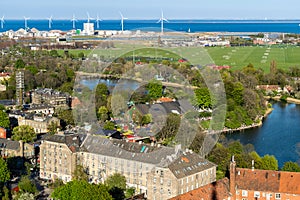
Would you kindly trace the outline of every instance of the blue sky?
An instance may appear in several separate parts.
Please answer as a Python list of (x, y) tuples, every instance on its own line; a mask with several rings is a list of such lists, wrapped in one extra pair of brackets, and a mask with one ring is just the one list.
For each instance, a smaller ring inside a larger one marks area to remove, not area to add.
[(12, 19), (23, 18), (23, 16), (27, 16), (33, 19), (44, 19), (53, 15), (55, 19), (65, 18), (63, 19), (71, 18), (74, 12), (77, 18), (85, 18), (88, 11), (92, 17), (96, 17), (97, 12), (102, 19), (120, 19), (119, 10), (129, 19), (155, 19), (159, 18), (161, 9), (163, 9), (166, 18), (171, 19), (266, 19), (300, 19), (300, 0), (252, 0), (248, 1), (228, 0), (209, 0), (205, 1), (197, 0), (0, 0), (0, 16), (5, 15), (5, 19)]

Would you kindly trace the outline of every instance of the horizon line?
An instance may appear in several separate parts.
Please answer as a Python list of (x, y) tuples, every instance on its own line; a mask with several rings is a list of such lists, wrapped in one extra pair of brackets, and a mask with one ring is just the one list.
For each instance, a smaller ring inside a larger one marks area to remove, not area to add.
[[(213, 20), (222, 21), (226, 20), (243, 21), (259, 20), (260, 21), (294, 21), (299, 20), (300, 22), (300, 18), (258, 18), (168, 18), (168, 20)], [(126, 21), (135, 20), (158, 20), (158, 18), (128, 18), (130, 19), (126, 19)], [(63, 18), (65, 17), (58, 18), (52, 17), (52, 20), (70, 20), (73, 18)], [(31, 18), (27, 21), (38, 20), (48, 20), (46, 16), (45, 18)], [(24, 21), (24, 18), (3, 18), (6, 20), (19, 20)], [(121, 20), (118, 18), (101, 18), (101, 20)], [(75, 20), (88, 20), (85, 18), (78, 18)], [(95, 21), (97, 20), (93, 20), (91, 21)]]

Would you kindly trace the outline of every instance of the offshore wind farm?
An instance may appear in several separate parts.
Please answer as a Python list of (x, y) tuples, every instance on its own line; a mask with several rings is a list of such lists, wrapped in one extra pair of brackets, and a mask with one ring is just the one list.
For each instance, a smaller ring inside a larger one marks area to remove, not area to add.
[(165, 30), (169, 30), (183, 32), (258, 32), (270, 32), (293, 33), (300, 33), (300, 20), (268, 20), (264, 19), (258, 20), (244, 20), (210, 19), (168, 19), (164, 16), (164, 12), (161, 10), (161, 16), (159, 17), (154, 16), (153, 19), (129, 19), (123, 16), (123, 12), (119, 12), (119, 19), (108, 19), (100, 18), (99, 14), (95, 17), (89, 16), (91, 15), (87, 12), (87, 18), (77, 18), (75, 14), (68, 19), (59, 19), (54, 16), (46, 17), (40, 19), (36, 19), (24, 16), (23, 19), (9, 19), (3, 15), (0, 19), (1, 26), (0, 28), (0, 32), (4, 32), (10, 30), (16, 31), (22, 28), (24, 29), (33, 28), (44, 31), (55, 30), (67, 31), (77, 29), (82, 29), (84, 23), (93, 23), (97, 30), (118, 30), (123, 31), (127, 30), (150, 29), (156, 30), (162, 32)]

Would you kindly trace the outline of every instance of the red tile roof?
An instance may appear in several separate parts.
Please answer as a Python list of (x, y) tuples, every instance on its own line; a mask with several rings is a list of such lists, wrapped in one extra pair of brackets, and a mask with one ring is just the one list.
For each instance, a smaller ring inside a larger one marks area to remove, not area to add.
[(267, 191), (284, 193), (295, 194), (300, 194), (300, 172), (285, 172), (281, 171), (263, 170), (256, 170), (258, 169), (253, 170), (249, 169), (237, 168), (236, 171), (236, 185), (238, 189), (252, 190), (257, 191)]
[(202, 187), (196, 189), (178, 196), (172, 198), (169, 200), (211, 200), (211, 199), (215, 200), (219, 200), (228, 199), (229, 196), (230, 198), (229, 189), (229, 182), (228, 178), (224, 178), (215, 182)]

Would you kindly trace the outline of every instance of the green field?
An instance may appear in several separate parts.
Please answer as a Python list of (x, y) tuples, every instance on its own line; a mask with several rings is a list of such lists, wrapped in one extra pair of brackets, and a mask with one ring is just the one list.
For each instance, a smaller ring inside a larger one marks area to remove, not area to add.
[[(286, 69), (292, 66), (300, 66), (300, 47), (294, 46), (283, 47), (277, 46), (268, 46), (232, 47), (208, 47), (204, 48), (196, 47), (185, 47), (165, 48), (157, 49), (141, 46), (126, 44), (118, 44), (115, 48), (90, 50), (69, 50), (69, 52), (77, 56), (79, 52), (84, 52), (85, 56), (95, 54), (106, 57), (117, 58), (123, 55), (139, 57), (139, 56), (161, 58), (171, 58), (175, 60), (181, 57), (188, 59), (191, 64), (205, 64), (214, 63), (218, 65), (227, 65), (231, 66), (233, 70), (240, 69), (251, 63), (257, 68), (261, 68), (268, 73), (271, 60), (275, 60), (278, 68)], [(58, 50), (59, 54), (63, 54), (63, 50)]]
[(276, 47), (278, 46), (270, 47), (251, 47), (221, 47), (205, 48), (211, 56), (214, 61), (217, 65), (228, 65), (232, 67), (232, 69), (239, 69), (251, 63), (256, 67), (264, 69), (265, 71), (269, 71), (270, 64), (272, 60), (275, 60), (278, 68), (286, 69), (291, 66), (300, 66), (300, 48), (295, 46), (283, 47)]

